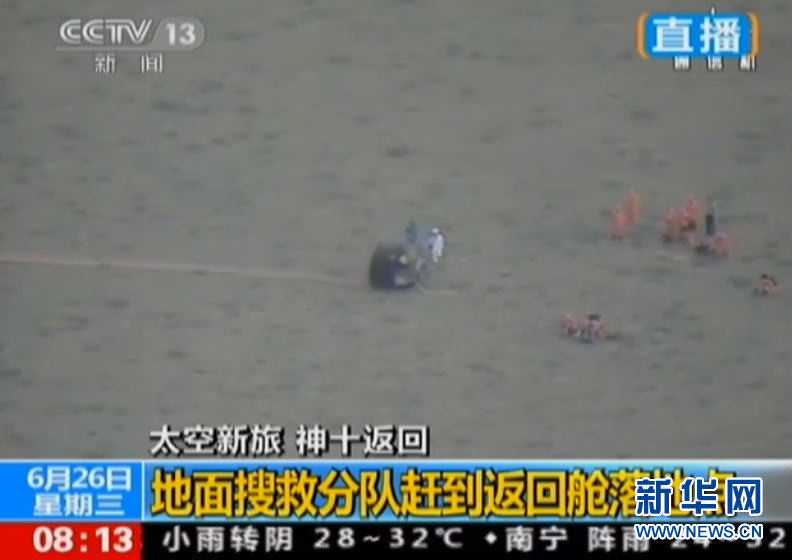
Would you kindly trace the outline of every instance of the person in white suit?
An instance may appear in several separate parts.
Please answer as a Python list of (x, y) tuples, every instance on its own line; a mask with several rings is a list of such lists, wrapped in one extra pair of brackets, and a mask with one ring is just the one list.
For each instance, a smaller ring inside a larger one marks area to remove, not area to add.
[(443, 258), (445, 249), (445, 239), (440, 229), (435, 227), (431, 231), (426, 241), (426, 245), (434, 264), (436, 264)]

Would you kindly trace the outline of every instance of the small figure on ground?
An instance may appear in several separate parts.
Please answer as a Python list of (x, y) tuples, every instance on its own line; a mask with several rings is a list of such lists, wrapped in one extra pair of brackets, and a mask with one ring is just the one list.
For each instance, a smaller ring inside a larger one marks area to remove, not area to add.
[(669, 209), (665, 216), (664, 222), (663, 241), (670, 243), (678, 241), (680, 239), (681, 231), (681, 225), (680, 212), (676, 207)]
[(713, 237), (717, 235), (717, 206), (713, 203), (711, 203), (707, 211), (705, 218), (705, 235), (708, 237)]
[(627, 228), (631, 229), (639, 223), (643, 216), (643, 199), (634, 190), (630, 190), (622, 205), (625, 216)]
[(563, 316), (561, 324), (563, 334), (570, 337), (577, 337), (577, 336), (581, 329), (581, 321), (572, 315), (568, 313)]
[(590, 314), (583, 321), (570, 314), (566, 314), (563, 318), (561, 324), (563, 334), (568, 337), (573, 338), (585, 343), (591, 343), (606, 340), (610, 338), (599, 314)]
[(628, 221), (627, 216), (621, 204), (614, 209), (611, 218), (611, 236), (613, 239), (622, 240), (626, 236), (628, 229)]
[(729, 256), (733, 251), (736, 241), (733, 235), (726, 233), (716, 233), (712, 241), (713, 252), (716, 256), (723, 257)]
[(701, 216), (701, 206), (697, 198), (693, 196), (689, 196), (681, 208), (681, 228), (683, 232), (696, 232)]
[(707, 237), (702, 241), (698, 240), (694, 240), (691, 245), (696, 253), (706, 255), (710, 255), (718, 257), (728, 257), (733, 251), (736, 241), (733, 235), (721, 232), (711, 237)]
[(778, 280), (774, 276), (767, 274), (762, 274), (760, 280), (759, 286), (755, 288), (755, 294), (765, 297), (769, 297), (777, 295), (781, 290), (781, 286)]
[(634, 190), (630, 190), (626, 197), (617, 205), (611, 213), (611, 239), (622, 240), (632, 231), (642, 218), (643, 214), (643, 199)]
[(436, 264), (443, 258), (445, 247), (445, 238), (439, 228), (435, 227), (431, 231), (426, 241), (426, 245), (431, 257), (433, 263)]
[(669, 209), (665, 216), (663, 233), (662, 237), (663, 241), (668, 243), (677, 242), (682, 242), (690, 246), (694, 246), (697, 242), (696, 235), (702, 216), (701, 204), (698, 198), (694, 196), (688, 196), (682, 204)]
[(419, 239), (419, 234), (416, 222), (411, 220), (405, 230), (405, 238), (407, 243), (411, 245), (417, 244)]
[(590, 314), (583, 324), (583, 327), (579, 336), (580, 341), (590, 343), (606, 339), (607, 337), (605, 328), (600, 316), (597, 314)]

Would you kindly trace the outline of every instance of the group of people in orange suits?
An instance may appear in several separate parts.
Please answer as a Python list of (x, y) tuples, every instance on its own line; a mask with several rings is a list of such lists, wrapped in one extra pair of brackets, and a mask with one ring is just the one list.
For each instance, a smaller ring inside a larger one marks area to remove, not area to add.
[[(688, 196), (682, 203), (671, 208), (665, 214), (662, 235), (663, 243), (680, 243), (692, 249), (697, 253), (719, 257), (725, 257), (732, 253), (735, 246), (734, 234), (718, 231), (718, 219), (716, 205), (709, 204), (706, 211), (698, 197)], [(629, 236), (644, 217), (645, 204), (642, 197), (631, 189), (626, 197), (615, 207), (611, 214), (611, 237), (616, 240), (622, 240)], [(567, 313), (560, 322), (563, 335), (586, 342), (609, 339), (609, 335), (600, 316), (595, 314), (589, 315), (584, 319)], [(755, 289), (756, 294), (765, 297), (776, 296), (781, 290), (781, 285), (776, 278), (768, 274), (762, 274), (759, 284)], [(698, 232), (703, 224), (703, 236)]]
[(570, 314), (566, 314), (562, 320), (562, 331), (566, 336), (577, 339), (583, 342), (591, 343), (608, 339), (609, 335), (600, 316), (596, 314), (592, 314), (583, 319), (574, 316)]
[[(705, 213), (697, 196), (689, 196), (683, 203), (668, 210), (665, 217), (662, 239), (667, 243), (681, 242), (698, 253), (721, 257), (725, 257), (732, 253), (736, 242), (734, 235), (718, 230), (717, 217), (717, 207), (712, 203)], [(704, 223), (704, 237), (698, 234), (699, 226)]]
[[(734, 235), (717, 231), (717, 221), (716, 208), (712, 204), (705, 213), (699, 198), (690, 195), (684, 202), (669, 209), (665, 216), (662, 238), (665, 243), (683, 243), (698, 253), (724, 257), (731, 253), (735, 245)], [(622, 202), (618, 204), (611, 214), (611, 235), (613, 239), (621, 240), (628, 236), (644, 216), (644, 201), (636, 192), (631, 190)], [(702, 237), (697, 233), (703, 222), (706, 234)]]

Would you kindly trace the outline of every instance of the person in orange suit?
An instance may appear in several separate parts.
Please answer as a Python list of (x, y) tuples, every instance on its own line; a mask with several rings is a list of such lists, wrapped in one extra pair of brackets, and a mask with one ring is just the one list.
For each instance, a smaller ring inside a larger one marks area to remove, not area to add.
[(573, 337), (577, 337), (582, 328), (582, 324), (580, 320), (572, 315), (568, 313), (563, 316), (561, 325), (562, 327), (562, 331), (565, 335)]
[(612, 213), (611, 220), (611, 238), (620, 240), (624, 238), (627, 233), (629, 227), (628, 224), (627, 215), (622, 205), (618, 205)]
[(703, 241), (697, 241), (694, 236), (691, 246), (697, 253), (711, 255), (719, 257), (727, 257), (732, 253), (736, 244), (736, 239), (732, 234), (722, 233), (717, 233), (716, 235)]
[(697, 198), (690, 195), (686, 200), (681, 209), (682, 232), (696, 231), (701, 218), (701, 205)]
[(725, 257), (732, 253), (735, 245), (736, 241), (733, 235), (726, 233), (717, 233), (712, 240), (712, 252), (717, 256)]
[(756, 294), (765, 297), (769, 297), (777, 295), (781, 290), (781, 286), (778, 280), (773, 276), (766, 274), (762, 274), (760, 280), (760, 284), (755, 290)]
[(665, 215), (664, 223), (663, 240), (666, 242), (674, 242), (680, 239), (681, 231), (681, 219), (680, 210), (673, 206)]
[(631, 229), (639, 223), (643, 215), (643, 200), (634, 190), (630, 190), (622, 205), (625, 215), (627, 228)]
[(590, 314), (583, 323), (580, 333), (579, 338), (584, 342), (590, 343), (607, 339), (607, 332), (603, 322), (599, 314)]

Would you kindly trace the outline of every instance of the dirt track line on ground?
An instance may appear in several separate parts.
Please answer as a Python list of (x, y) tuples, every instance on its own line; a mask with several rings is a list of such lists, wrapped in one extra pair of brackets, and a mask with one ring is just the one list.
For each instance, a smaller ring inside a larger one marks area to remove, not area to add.
[[(190, 263), (143, 261), (133, 261), (110, 259), (99, 259), (75, 257), (64, 257), (18, 253), (0, 253), (0, 263), (9, 264), (51, 266), (74, 268), (117, 269), (140, 271), (173, 272), (192, 274), (221, 275), (242, 278), (269, 280), (299, 281), (320, 283), (353, 288), (365, 287), (364, 282), (357, 282), (351, 279), (307, 272), (254, 268), (247, 268)], [(421, 291), (434, 295), (453, 295), (457, 292), (430, 288), (422, 286)]]
[(243, 278), (270, 280), (310, 281), (350, 287), (361, 287), (362, 283), (334, 276), (294, 271), (236, 267), (189, 263), (144, 261), (130, 261), (124, 260), (50, 256), (14, 253), (0, 253), (0, 263), (11, 264), (54, 266), (76, 268), (96, 268), (123, 269), (141, 271), (175, 272), (193, 274), (222, 275)]

